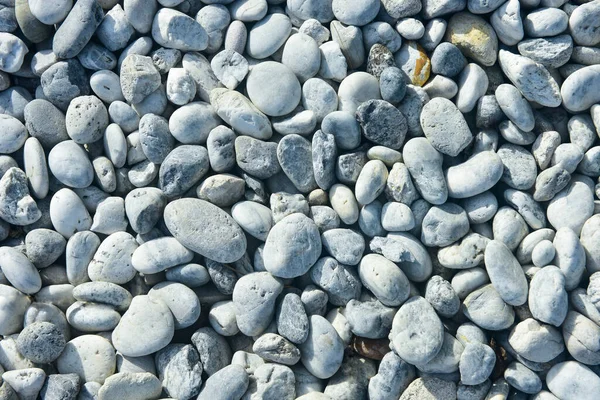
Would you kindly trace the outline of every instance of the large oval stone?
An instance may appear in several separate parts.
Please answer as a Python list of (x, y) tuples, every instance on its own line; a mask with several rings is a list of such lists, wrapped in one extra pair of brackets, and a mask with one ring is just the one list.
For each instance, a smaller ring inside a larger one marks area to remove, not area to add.
[(245, 253), (247, 244), (245, 235), (242, 230), (232, 217), (216, 206), (206, 201), (198, 199), (187, 198), (174, 201), (167, 205), (164, 212), (165, 224), (172, 235), (184, 246), (212, 260), (223, 263), (229, 263), (239, 260)]

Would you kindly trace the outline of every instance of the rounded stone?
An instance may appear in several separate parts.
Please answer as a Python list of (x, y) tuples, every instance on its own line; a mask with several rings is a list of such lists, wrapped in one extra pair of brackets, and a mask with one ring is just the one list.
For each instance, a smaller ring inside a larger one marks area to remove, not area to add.
[(343, 349), (344, 345), (338, 334), (329, 321), (318, 315), (312, 315), (309, 319), (309, 333), (305, 342), (299, 345), (301, 356), (301, 361), (305, 368), (314, 376), (320, 379), (328, 379), (336, 373), (342, 364), (343, 358)]
[(116, 350), (126, 356), (138, 357), (154, 353), (169, 344), (174, 335), (174, 318), (166, 304), (161, 300), (154, 300), (151, 296), (141, 295), (134, 297), (128, 310), (122, 317), (119, 323), (112, 333), (112, 342)]
[(250, 57), (258, 59), (264, 59), (274, 54), (285, 42), (290, 34), (292, 26), (290, 19), (285, 14), (275, 13), (266, 16), (256, 23), (248, 32), (246, 47), (246, 52)]
[(463, 303), (463, 312), (467, 317), (481, 328), (489, 330), (501, 330), (509, 328), (514, 322), (515, 316), (513, 308), (504, 302), (492, 285), (486, 285), (479, 289), (474, 291), (466, 297)]
[(435, 149), (444, 154), (451, 156), (457, 156), (472, 140), (472, 135), (465, 119), (454, 103), (447, 99), (439, 97), (433, 99), (424, 105), (420, 118), (422, 128), (427, 138)]
[(161, 282), (154, 286), (148, 293), (149, 298), (156, 301), (163, 301), (167, 306), (173, 315), (174, 329), (181, 329), (186, 328), (194, 324), (199, 318), (201, 310), (201, 306), (197, 295), (189, 288), (181, 283), (173, 282)]
[(549, 370), (546, 378), (546, 382), (551, 392), (558, 398), (567, 400), (586, 399), (594, 399), (600, 388), (600, 378), (590, 369), (581, 363), (574, 361), (566, 361), (555, 365)]
[[(116, 357), (115, 350), (109, 341), (97, 335), (82, 335), (68, 342), (56, 362), (57, 369), (62, 374), (68, 374), (73, 373), (78, 375), (83, 382), (91, 382), (104, 383), (105, 379), (113, 374), (116, 368)], [(85, 359), (95, 360), (93, 363), (81, 363)]]
[(47, 322), (36, 322), (27, 325), (19, 335), (17, 339), (17, 346), (21, 354), (28, 359), (34, 362), (43, 364), (50, 363), (57, 359), (62, 352), (66, 344), (65, 339), (60, 329), (54, 324)]
[[(218, 262), (228, 263), (239, 260), (246, 250), (246, 238), (242, 231), (233, 218), (214, 205), (203, 200), (187, 198), (173, 201), (166, 206), (164, 213), (165, 224), (173, 236), (182, 244), (191, 250)], [(197, 234), (203, 232), (202, 236)]]
[[(266, 270), (279, 277), (286, 278), (292, 278), (302, 275), (307, 272), (320, 256), (322, 247), (321, 240), (318, 229), (312, 220), (300, 213), (296, 213), (286, 217), (276, 224), (271, 230), (267, 238), (263, 255)], [(298, 257), (299, 253), (304, 256)]]
[(301, 95), (301, 89), (300, 84), (293, 71), (283, 64), (269, 61), (258, 64), (249, 73), (246, 86), (250, 100), (264, 113), (271, 116), (281, 116), (289, 113), (294, 110), (300, 101)]
[(275, 312), (275, 308), (277, 296), (282, 292), (283, 286), (282, 282), (267, 272), (256, 272), (242, 276), (234, 287), (232, 299), (234, 304), (237, 323), (240, 331), (247, 336), (254, 336), (262, 333), (269, 325)]

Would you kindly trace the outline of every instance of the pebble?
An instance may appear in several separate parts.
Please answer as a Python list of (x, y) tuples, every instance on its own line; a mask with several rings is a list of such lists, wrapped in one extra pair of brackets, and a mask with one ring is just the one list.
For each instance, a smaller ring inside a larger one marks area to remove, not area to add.
[(389, 103), (383, 100), (369, 100), (358, 107), (356, 111), (357, 119), (362, 128), (365, 137), (375, 143), (396, 150), (400, 148), (404, 142), (407, 130), (407, 124), (403, 114)]
[(452, 156), (456, 156), (472, 141), (472, 135), (463, 116), (454, 104), (450, 100), (442, 98), (434, 98), (426, 104), (423, 108), (420, 119), (422, 128), (427, 138), (435, 149), (440, 152)]
[(36, 399), (43, 385), (46, 378), (46, 374), (41, 368), (27, 368), (18, 370), (7, 371), (2, 374), (3, 381), (6, 381), (18, 396), (19, 399), (30, 400)]
[(560, 90), (558, 84), (545, 67), (524, 56), (517, 55), (501, 49), (498, 54), (498, 60), (503, 72), (513, 84), (527, 100), (535, 102), (548, 107), (556, 107), (561, 104)]
[(209, 377), (206, 381), (204, 386), (201, 390), (197, 400), (228, 399), (241, 399), (248, 387), (249, 383), (249, 378), (248, 374), (243, 367), (234, 364), (223, 368)]
[(22, 226), (29, 225), (37, 221), (42, 217), (42, 213), (38, 207), (35, 200), (31, 197), (27, 184), (27, 178), (24, 172), (16, 167), (12, 167), (0, 178), (0, 217), (5, 221), (14, 225)]
[(515, 316), (514, 310), (507, 304), (503, 300), (491, 284), (482, 287), (468, 295), (465, 299), (462, 306), (465, 316), (482, 328), (495, 331), (506, 329), (513, 324)]
[[(167, 305), (161, 300), (156, 300), (149, 296), (135, 296), (128, 310), (122, 317), (112, 334), (112, 342), (116, 350), (124, 355), (136, 357), (151, 354), (163, 348), (171, 341), (174, 331), (174, 319)], [(146, 324), (152, 326), (152, 330), (145, 329)], [(143, 340), (139, 339), (143, 336)]]
[(352, 114), (356, 112), (358, 107), (363, 103), (369, 100), (376, 99), (380, 99), (379, 83), (376, 78), (369, 74), (362, 72), (354, 72), (343, 79), (340, 84), (338, 91), (339, 103), (338, 111), (347, 111)]
[[(110, 376), (114, 374), (116, 367), (116, 361), (115, 350), (109, 341), (96, 335), (82, 335), (70, 341), (66, 344), (65, 348), (57, 360), (57, 365), (58, 371), (62, 374), (77, 374), (83, 382), (97, 382), (101, 384)], [(90, 363), (82, 364), (80, 359), (86, 359), (89, 357), (96, 361), (92, 364)]]
[(309, 333), (305, 342), (299, 345), (299, 349), (301, 354), (301, 361), (304, 366), (311, 374), (320, 379), (327, 379), (334, 375), (341, 366), (343, 359), (343, 343), (331, 324), (324, 318), (318, 315), (314, 315), (309, 318)]
[(502, 179), (504, 168), (502, 157), (498, 154), (492, 151), (483, 151), (473, 156), (463, 163), (449, 168), (445, 171), (445, 177), (447, 184), (449, 196), (455, 198), (470, 198), (481, 194), (492, 188), (498, 181)]
[(275, 13), (266, 16), (256, 23), (248, 32), (246, 46), (246, 51), (249, 56), (258, 59), (264, 59), (274, 54), (285, 42), (290, 34), (292, 26), (290, 19), (284, 14)]
[(594, 372), (584, 365), (576, 361), (567, 361), (554, 365), (548, 372), (546, 381), (551, 392), (559, 398), (570, 399), (593, 399), (597, 390), (600, 388), (600, 380)]
[(432, 400), (440, 398), (451, 399), (456, 399), (456, 384), (450, 381), (446, 381), (432, 376), (426, 376), (424, 377), (415, 379), (406, 389), (400, 398), (400, 400), (409, 400), (413, 398), (417, 398), (427, 400)]
[(241, 332), (249, 336), (253, 336), (262, 333), (268, 326), (275, 311), (275, 305), (276, 299), (283, 289), (282, 283), (267, 272), (256, 272), (244, 276), (240, 278), (235, 286), (233, 293), (233, 299), (238, 327)]
[(86, 44), (88, 43), (96, 30), (101, 23), (105, 13), (97, 2), (90, 0), (86, 0), (82, 2), (76, 2), (75, 4), (56, 32), (52, 46), (53, 52), (60, 58), (71, 58), (78, 55)]
[(231, 350), (226, 340), (220, 336), (211, 328), (207, 327), (199, 329), (193, 334), (191, 339), (199, 354), (200, 360), (207, 375), (210, 376), (222, 369), (225, 368), (232, 358)]
[(531, 37), (543, 37), (554, 36), (563, 32), (567, 27), (569, 18), (565, 12), (556, 8), (540, 8), (528, 14), (523, 21), (524, 30), (527, 35)]

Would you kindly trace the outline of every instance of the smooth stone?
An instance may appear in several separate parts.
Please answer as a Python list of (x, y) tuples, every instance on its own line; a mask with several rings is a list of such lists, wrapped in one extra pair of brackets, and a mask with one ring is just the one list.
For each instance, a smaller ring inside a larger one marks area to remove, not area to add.
[(46, 378), (46, 373), (41, 368), (27, 368), (11, 371), (7, 371), (2, 374), (2, 379), (7, 382), (17, 395), (19, 399), (26, 400), (34, 400), (37, 398)]
[(535, 274), (530, 284), (529, 301), (529, 307), (532, 314), (539, 321), (559, 327), (563, 322), (568, 310), (568, 304), (567, 293), (565, 289), (565, 279), (559, 268), (551, 265), (543, 268)]
[(467, 296), (475, 290), (489, 283), (489, 278), (485, 270), (479, 267), (475, 267), (466, 270), (460, 271), (452, 278), (451, 285), (458, 296), (460, 300), (464, 300)]
[(161, 390), (161, 383), (159, 379), (151, 373), (145, 372), (134, 373), (130, 372), (120, 372), (107, 378), (98, 392), (97, 396), (98, 400), (106, 400), (114, 398), (126, 398), (134, 400), (140, 400), (150, 398), (156, 398), (160, 396)]
[(82, 332), (93, 332), (110, 331), (116, 327), (121, 317), (119, 313), (115, 311), (112, 307), (107, 305), (83, 302), (78, 301), (72, 304), (65, 312), (67, 320), (72, 327)]
[(478, 224), (484, 223), (492, 220), (498, 208), (498, 201), (492, 192), (487, 191), (478, 195), (465, 199), (461, 202), (461, 206), (465, 209), (468, 218), (471, 223)]
[(280, 161), (277, 158), (277, 149), (278, 147), (276, 143), (262, 141), (248, 136), (238, 136), (235, 140), (235, 159), (239, 168), (248, 173), (260, 179), (266, 179), (281, 171)]
[(399, 400), (409, 400), (415, 398), (426, 400), (432, 400), (440, 398), (455, 400), (456, 398), (456, 384), (450, 381), (446, 381), (432, 376), (426, 376), (414, 380), (403, 393)]
[(139, 272), (146, 274), (153, 274), (178, 265), (187, 263), (191, 261), (193, 257), (193, 253), (181, 245), (175, 238), (164, 237), (146, 242), (137, 248), (134, 252), (131, 259), (133, 267)]
[(431, 69), (431, 63), (424, 49), (416, 41), (406, 41), (398, 52), (394, 55), (394, 59), (397, 66), (404, 72), (407, 82), (419, 87), (423, 86), (429, 78)]
[[(468, 127), (464, 118), (458, 109), (450, 100), (443, 98), (435, 98), (424, 105), (420, 119), (422, 127), (426, 137), (434, 148), (444, 154), (455, 156), (459, 154), (472, 140), (472, 135)], [(439, 126), (444, 126), (443, 130)]]
[(66, 241), (63, 236), (53, 230), (41, 228), (30, 231), (25, 237), (26, 253), (28, 259), (38, 268), (45, 268), (53, 264), (63, 253), (65, 251)]
[(19, 251), (11, 247), (0, 247), (0, 267), (3, 274), (10, 284), (17, 289), (26, 294), (33, 294), (37, 292), (41, 289), (42, 283), (41, 278), (38, 271), (32, 262), (28, 258), (28, 257)]
[(490, 18), (490, 22), (501, 42), (509, 46), (515, 45), (523, 39), (524, 35), (523, 21), (520, 14), (521, 6), (519, 0), (509, 0), (494, 11)]
[(403, 159), (413, 179), (415, 186), (423, 198), (432, 204), (442, 204), (447, 200), (448, 192), (446, 181), (443, 175), (442, 165), (443, 159), (442, 155), (432, 146), (426, 138), (413, 138), (406, 143), (403, 150)]
[(43, 364), (52, 362), (58, 358), (66, 345), (66, 341), (62, 332), (56, 325), (48, 322), (35, 322), (27, 325), (19, 335), (17, 339), (17, 345), (19, 352), (28, 359), (34, 362)]
[(276, 298), (283, 289), (282, 283), (267, 272), (258, 272), (246, 275), (240, 278), (235, 286), (233, 293), (233, 299), (238, 326), (241, 332), (249, 336), (253, 336), (262, 333), (268, 326), (274, 313)]
[(527, 57), (520, 56), (501, 49), (498, 54), (498, 60), (503, 72), (513, 84), (527, 100), (549, 107), (556, 107), (562, 103), (559, 86), (556, 81), (544, 66), (539, 64)]
[(469, 198), (485, 192), (493, 187), (502, 177), (504, 168), (501, 157), (493, 151), (483, 151), (473, 156), (463, 163), (449, 168), (445, 172), (445, 177), (447, 184), (449, 196), (455, 198)]
[(0, 153), (5, 154), (14, 153), (22, 147), (27, 139), (28, 135), (24, 124), (14, 117), (8, 115), (0, 114), (0, 123), (4, 129), (6, 129), (0, 140)]
[(193, 335), (191, 339), (199, 354), (204, 370), (208, 376), (210, 376), (227, 366), (231, 362), (232, 356), (231, 350), (227, 341), (219, 335), (210, 327), (199, 328)]
[(424, 244), (430, 246), (437, 246), (441, 247), (449, 245), (467, 234), (469, 225), (466, 213), (460, 206), (452, 203), (447, 203), (442, 205), (432, 207), (427, 213), (423, 221), (421, 239)]
[(564, 349), (564, 345), (559, 331), (553, 327), (549, 325), (542, 324), (533, 318), (529, 318), (517, 324), (512, 330), (508, 339), (510, 346), (514, 349), (516, 353), (528, 360), (535, 362), (547, 362), (558, 356)]
[[(238, 225), (229, 215), (210, 203), (197, 199), (181, 199), (169, 203), (165, 209), (164, 216), (166, 225), (169, 230), (179, 242), (188, 248), (213, 260), (226, 263), (232, 262), (241, 258), (246, 249), (246, 239)], [(210, 233), (199, 237), (195, 234), (200, 231)], [(201, 221), (198, 216), (202, 216)], [(182, 219), (186, 223), (181, 223)]]
[(581, 363), (574, 361), (566, 361), (555, 365), (549, 370), (546, 379), (547, 385), (551, 392), (559, 398), (567, 400), (584, 399), (593, 399), (600, 388), (600, 380), (596, 374), (590, 369)]
[(490, 241), (485, 237), (476, 233), (468, 233), (461, 241), (449, 246), (440, 249), (438, 253), (438, 260), (443, 267), (454, 269), (468, 269), (478, 266), (483, 260), (485, 248)]
[(275, 13), (268, 15), (256, 23), (248, 32), (246, 48), (246, 52), (250, 57), (258, 59), (264, 59), (274, 54), (285, 42), (290, 34), (292, 25), (290, 19), (284, 14)]
[(412, 297), (402, 305), (394, 318), (390, 336), (395, 352), (399, 354), (402, 359), (415, 364), (423, 364), (432, 360), (442, 348), (444, 338), (443, 327), (440, 320), (432, 306), (423, 297)]
[(509, 305), (505, 303), (491, 284), (474, 291), (465, 298), (462, 308), (464, 315), (480, 327), (485, 329), (494, 331), (506, 329), (512, 325), (514, 321), (515, 315), (513, 308)]
[(546, 217), (542, 208), (541, 205), (534, 200), (533, 196), (528, 193), (511, 189), (507, 189), (504, 193), (504, 198), (509, 205), (516, 209), (530, 227), (534, 229), (541, 229), (546, 227)]
[(382, 99), (391, 103), (397, 103), (402, 101), (406, 94), (406, 80), (403, 71), (396, 67), (387, 67), (381, 73), (380, 78), (380, 91)]
[(89, 277), (93, 281), (104, 281), (119, 284), (123, 284), (128, 282), (134, 277), (136, 272), (132, 265), (132, 255), (138, 247), (138, 245), (133, 236), (125, 232), (116, 232), (108, 237), (101, 243), (89, 265), (88, 270)]
[(298, 80), (291, 69), (283, 64), (268, 61), (259, 64), (252, 68), (248, 76), (246, 86), (249, 98), (261, 111), (270, 116), (280, 116), (288, 114), (295, 109), (299, 102), (301, 97), (301, 88)]
[[(233, 19), (242, 21), (247, 22), (257, 21), (263, 18), (266, 14), (268, 10), (268, 5), (266, 1), (262, 0), (236, 0), (230, 7), (230, 12)], [(229, 0), (227, 3), (231, 3)]]
[(52, 48), (54, 53), (60, 58), (66, 59), (77, 56), (89, 41), (104, 18), (104, 13), (97, 1), (89, 0), (77, 1), (54, 35)]
[(0, 287), (0, 292), (5, 300), (5, 304), (0, 313), (0, 321), (2, 322), (2, 326), (0, 330), (4, 336), (7, 336), (21, 331), (23, 326), (23, 317), (31, 303), (31, 299), (18, 290), (10, 286), (2, 284)]
[(301, 98), (302, 102), (302, 107), (307, 110), (314, 111), (317, 122), (321, 122), (329, 114), (336, 111), (338, 107), (338, 97), (334, 89), (330, 84), (323, 80), (318, 78), (312, 78), (303, 83), (302, 90), (302, 94)]
[(55, 145), (50, 152), (48, 158), (48, 164), (51, 172), (59, 181), (68, 186), (75, 188), (84, 188), (88, 186), (92, 183), (94, 176), (93, 167), (84, 149), (72, 140), (68, 140)]
[(63, 141), (69, 139), (66, 128), (65, 120), (65, 116), (60, 110), (47, 100), (35, 99), (27, 104), (24, 109), (24, 113), (25, 123), (27, 130), (31, 136), (38, 139), (44, 148), (51, 148)]
[(238, 177), (227, 174), (218, 174), (208, 178), (197, 188), (197, 194), (200, 199), (206, 200), (220, 207), (230, 206), (244, 196), (245, 181)]
[[(266, 269), (277, 277), (288, 278), (300, 276), (307, 272), (316, 261), (321, 253), (321, 239), (319, 235), (318, 229), (312, 220), (300, 213), (296, 213), (285, 217), (272, 228), (267, 238), (264, 251), (264, 260)], [(298, 258), (297, 256), (301, 251), (305, 256)]]
[[(97, 335), (82, 335), (68, 342), (64, 350), (55, 363), (60, 374), (68, 374), (73, 373), (78, 375), (82, 382), (97, 382), (101, 384), (116, 371), (116, 361), (115, 350), (109, 341)], [(82, 359), (89, 358), (94, 360), (94, 363), (81, 363)]]
[(468, 343), (460, 357), (460, 374), (461, 382), (466, 385), (478, 385), (486, 381), (491, 374), (495, 363), (496, 363), (496, 355), (490, 347), (484, 344), (478, 343)]
[(155, 15), (152, 24), (152, 36), (155, 42), (164, 47), (177, 49), (184, 51), (201, 51), (207, 48), (209, 39), (205, 29), (194, 19), (179, 11), (162, 7)]
[(598, 27), (598, 20), (600, 9), (595, 3), (590, 4), (584, 4), (574, 9), (569, 18), (569, 32), (577, 44), (587, 46), (593, 46), (600, 43), (600, 36), (597, 31)]
[(343, 79), (340, 84), (338, 91), (339, 103), (339, 111), (347, 111), (352, 114), (354, 114), (359, 106), (366, 101), (374, 99), (380, 99), (379, 83), (375, 77), (365, 72), (354, 72)]
[(538, 375), (534, 372), (522, 364), (516, 361), (509, 364), (504, 373), (504, 376), (507, 382), (513, 387), (522, 392), (532, 394), (538, 393), (542, 388), (542, 382)]
[(523, 23), (525, 33), (530, 37), (544, 37), (557, 35), (563, 32), (567, 27), (569, 18), (565, 12), (557, 8), (539, 8), (530, 13), (524, 18)]
[(565, 108), (572, 112), (584, 111), (599, 101), (596, 95), (590, 88), (596, 87), (600, 81), (600, 68), (595, 65), (582, 68), (568, 76), (561, 87), (561, 92), (563, 104)]
[(585, 222), (582, 228), (580, 238), (581, 243), (584, 248), (586, 256), (586, 268), (591, 273), (598, 272), (600, 269), (600, 259), (598, 250), (595, 246), (597, 236), (600, 232), (600, 217), (594, 215)]
[(431, 58), (432, 70), (433, 73), (442, 75), (451, 78), (456, 76), (467, 66), (467, 60), (462, 54), (459, 48), (448, 42), (444, 42), (435, 48)]
[(76, 233), (81, 231), (90, 230), (92, 223), (92, 219), (83, 202), (72, 190), (64, 188), (55, 193), (52, 198), (50, 204), (50, 218), (55, 230), (64, 236), (68, 239)]
[(566, 316), (562, 328), (563, 336), (567, 350), (574, 359), (580, 362), (590, 365), (597, 365), (600, 354), (600, 349), (598, 345), (600, 337), (600, 328), (594, 322), (582, 315), (574, 311), (570, 311)]
[(306, 341), (299, 346), (301, 354), (301, 361), (305, 368), (314, 376), (321, 379), (325, 379), (329, 378), (335, 374), (342, 364), (343, 358), (343, 343), (332, 325), (324, 318), (318, 315), (314, 315), (309, 318), (309, 333)]
[(577, 234), (579, 234), (586, 220), (593, 215), (593, 194), (591, 182), (588, 177), (577, 176), (563, 189), (552, 199), (548, 205), (547, 212), (548, 222), (556, 229), (567, 227), (572, 229)]
[(230, 399), (241, 399), (248, 387), (249, 383), (249, 376), (245, 369), (242, 366), (233, 364), (223, 368), (210, 376), (206, 381), (197, 399), (200, 400), (213, 400), (217, 399), (221, 400)]
[(157, 301), (162, 300), (167, 306), (173, 315), (174, 325), (175, 329), (182, 329), (193, 325), (198, 319), (200, 315), (201, 309), (200, 303), (196, 294), (189, 288), (181, 283), (171, 282), (161, 282), (153, 287), (148, 293), (149, 298)]
[[(172, 339), (174, 332), (174, 318), (168, 306), (161, 300), (155, 300), (149, 296), (142, 295), (134, 297), (128, 310), (123, 316), (114, 330), (112, 334), (112, 342), (116, 350), (122, 354), (128, 356), (137, 357), (147, 355), (155, 352), (166, 346)], [(150, 325), (154, 328), (150, 331), (144, 327)]]
[(448, 23), (448, 27), (446, 31), (446, 39), (451, 43), (455, 45), (469, 57), (485, 66), (491, 66), (496, 62), (498, 45), (498, 40), (494, 29), (484, 20), (480, 17), (463, 12), (452, 15)]

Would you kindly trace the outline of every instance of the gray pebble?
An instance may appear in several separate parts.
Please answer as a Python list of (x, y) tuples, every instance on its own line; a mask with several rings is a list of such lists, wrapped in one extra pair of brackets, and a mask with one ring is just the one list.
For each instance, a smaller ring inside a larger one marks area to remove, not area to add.
[(542, 388), (542, 382), (537, 374), (519, 362), (513, 362), (505, 369), (504, 376), (507, 382), (513, 387), (522, 392), (530, 394), (538, 393)]
[(58, 358), (66, 345), (65, 339), (60, 329), (54, 324), (47, 322), (36, 322), (28, 325), (22, 330), (17, 339), (17, 346), (21, 354), (28, 359), (34, 362), (44, 364), (52, 362)]
[(42, 213), (38, 207), (35, 201), (30, 195), (27, 183), (27, 178), (24, 172), (16, 167), (12, 167), (4, 174), (0, 180), (0, 217), (7, 222), (11, 224), (20, 226), (29, 225), (37, 221), (42, 217)]
[(164, 47), (173, 48), (184, 51), (201, 51), (207, 48), (209, 39), (205, 29), (195, 20), (183, 13), (172, 9), (162, 8), (155, 14), (152, 24), (152, 36), (155, 42)]
[(524, 40), (518, 43), (518, 49), (520, 54), (529, 58), (547, 67), (553, 68), (557, 68), (566, 64), (571, 57), (573, 50), (573, 39), (568, 35), (559, 35), (554, 37), (542, 38), (537, 38)]
[(460, 306), (460, 302), (458, 297), (450, 283), (438, 275), (434, 275), (427, 283), (425, 291), (425, 298), (440, 315), (446, 317), (451, 317), (459, 311)]
[(340, 111), (334, 111), (326, 116), (321, 123), (321, 129), (326, 134), (331, 134), (335, 137), (336, 144), (340, 149), (347, 150), (354, 149), (360, 145), (361, 134), (360, 127), (352, 114), (348, 112)]
[(469, 225), (466, 213), (460, 206), (451, 203), (447, 203), (442, 205), (432, 207), (426, 215), (423, 221), (423, 230), (421, 236), (423, 243), (429, 246), (446, 246), (454, 242), (464, 236), (468, 231)]
[(311, 374), (320, 379), (326, 379), (334, 375), (342, 364), (343, 356), (343, 343), (332, 325), (324, 318), (318, 315), (314, 315), (309, 318), (309, 334), (307, 340), (299, 346), (301, 353), (301, 362)]
[(479, 289), (474, 291), (465, 298), (463, 305), (463, 312), (467, 317), (481, 328), (489, 330), (501, 330), (506, 329), (513, 324), (515, 316), (513, 308), (504, 302), (492, 285), (486, 285)]
[[(421, 117), (421, 124), (424, 132), (434, 148), (442, 153), (452, 156), (458, 155), (472, 140), (472, 136), (470, 131), (463, 116), (452, 102), (443, 98), (436, 98), (424, 105)], [(440, 125), (447, 126), (442, 130), (438, 129)]]
[(406, 93), (406, 80), (402, 71), (396, 67), (388, 67), (382, 71), (379, 79), (381, 96), (383, 100), (387, 101), (394, 104), (402, 101)]
[(206, 381), (204, 386), (201, 390), (197, 400), (213, 400), (217, 399), (222, 400), (228, 399), (237, 400), (241, 399), (248, 387), (249, 383), (248, 373), (240, 365), (229, 365), (211, 375)]
[(271, 321), (274, 314), (276, 299), (283, 289), (282, 283), (267, 272), (258, 272), (246, 275), (240, 278), (233, 291), (233, 301), (235, 306), (237, 323), (241, 332), (249, 336), (253, 336), (262, 333), (267, 327)]
[(447, 183), (449, 196), (455, 198), (470, 198), (481, 194), (492, 188), (498, 181), (502, 179), (504, 169), (502, 156), (491, 151), (481, 151), (463, 163), (448, 168), (445, 172), (445, 178)]
[(432, 306), (423, 297), (413, 297), (405, 302), (394, 317), (392, 329), (390, 336), (395, 352), (408, 362), (419, 364), (424, 364), (431, 360), (435, 357), (442, 347), (444, 337), (442, 324)]
[(312, 155), (313, 171), (317, 185), (324, 190), (328, 190), (335, 182), (335, 164), (337, 153), (337, 149), (335, 143), (335, 136), (331, 134), (327, 134), (319, 130), (314, 134), (312, 142)]
[(524, 18), (523, 23), (525, 33), (530, 37), (545, 37), (558, 35), (564, 31), (567, 27), (569, 18), (562, 10), (555, 8), (540, 8), (531, 12)]
[(549, 389), (557, 398), (572, 399), (585, 398), (593, 399), (600, 387), (600, 381), (595, 373), (590, 369), (581, 363), (574, 361), (569, 361), (555, 364), (547, 374), (546, 381)]
[(60, 61), (48, 68), (41, 76), (41, 84), (45, 98), (60, 109), (66, 111), (70, 101), (76, 97), (89, 94), (90, 89), (87, 77), (81, 63), (73, 58), (66, 61)]
[(90, 0), (84, 0), (75, 4), (56, 32), (53, 41), (53, 51), (58, 57), (63, 59), (70, 58), (77, 56), (84, 46), (89, 42), (97, 28), (101, 23), (104, 17), (104, 13), (101, 7), (96, 1)]

